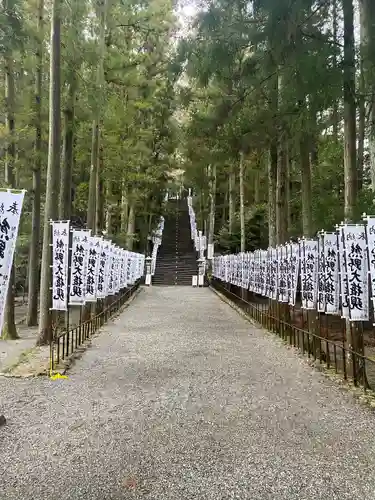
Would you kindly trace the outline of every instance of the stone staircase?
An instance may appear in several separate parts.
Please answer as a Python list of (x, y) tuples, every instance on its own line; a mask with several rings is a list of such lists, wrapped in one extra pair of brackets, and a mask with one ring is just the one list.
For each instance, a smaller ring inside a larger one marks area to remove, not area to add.
[(161, 246), (160, 246), (157, 257), (155, 273), (152, 281), (154, 285), (164, 285), (168, 286), (177, 285), (185, 285), (187, 286), (192, 284), (192, 276), (198, 274), (197, 259), (196, 253), (191, 238), (190, 223), (187, 202), (186, 198), (179, 200), (169, 200), (165, 217), (165, 222)]

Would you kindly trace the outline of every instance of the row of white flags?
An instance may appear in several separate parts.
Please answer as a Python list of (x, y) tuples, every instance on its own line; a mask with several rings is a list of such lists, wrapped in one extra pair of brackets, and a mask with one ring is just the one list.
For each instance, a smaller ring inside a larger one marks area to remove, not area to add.
[[(163, 216), (161, 216), (160, 221), (156, 230), (152, 238), (153, 246), (151, 258), (152, 258), (151, 265), (151, 275), (153, 276), (155, 272), (158, 249), (162, 242), (162, 236), (164, 228), (165, 220)], [(168, 192), (167, 195), (168, 197)]]
[(102, 299), (115, 294), (125, 287), (131, 286), (143, 275), (145, 259), (143, 254), (127, 251), (100, 237), (91, 236), (91, 230), (77, 229), (70, 229), (70, 221), (52, 221), (52, 310), (66, 311), (69, 305), (82, 305)]
[(301, 293), (302, 308), (341, 316), (354, 321), (368, 321), (370, 317), (369, 303), (375, 303), (375, 217), (366, 217), (363, 224), (347, 224), (339, 226), (336, 232), (321, 232), (316, 239), (303, 239), (296, 243), (290, 243), (266, 250), (214, 257), (213, 262), (213, 276), (223, 281), (249, 290), (257, 294), (294, 306), (296, 302), (297, 290)]
[(187, 199), (189, 214), (191, 233), (191, 238), (194, 243), (195, 250), (203, 254), (207, 247), (207, 243), (206, 236), (203, 235), (202, 232), (197, 230), (196, 218), (191, 196), (188, 196)]

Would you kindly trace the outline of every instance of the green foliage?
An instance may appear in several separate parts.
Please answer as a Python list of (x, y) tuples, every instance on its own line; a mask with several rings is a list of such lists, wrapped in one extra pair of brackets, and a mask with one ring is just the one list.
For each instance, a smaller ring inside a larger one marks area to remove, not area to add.
[[(266, 216), (267, 211), (265, 205), (259, 205), (246, 212), (245, 217), (246, 250), (251, 251), (261, 248), (265, 249), (268, 245), (268, 225), (266, 221), (267, 217)], [(240, 241), (241, 237), (240, 232), (240, 223), (239, 214), (236, 212), (232, 234), (230, 234), (228, 224), (223, 225), (215, 237), (215, 252), (227, 254), (236, 253), (240, 252)]]
[(83, 214), (86, 212), (87, 208), (89, 188), (89, 186), (88, 182), (81, 182), (76, 188), (75, 192), (74, 205), (74, 212), (77, 213)]
[[(231, 197), (237, 212), (239, 203), (238, 160), (240, 150), (245, 154), (245, 207), (248, 212), (268, 198), (267, 165), (271, 145), (276, 144), (279, 154), (282, 148), (288, 152), (288, 205), (288, 235), (295, 238), (302, 234), (301, 164), (302, 160), (300, 147), (304, 140), (307, 145), (311, 170), (311, 208), (309, 212), (314, 230), (326, 229), (331, 230), (344, 219), (344, 143), (342, 131), (342, 35), (339, 31), (335, 36), (330, 2), (317, 6), (310, 0), (298, 0), (294, 2), (263, 0), (250, 3), (214, 0), (203, 7), (195, 19), (194, 30), (179, 45), (177, 61), (186, 67), (186, 78), (182, 81), (179, 92), (180, 103), (183, 108), (183, 155), (186, 181), (193, 187), (199, 202), (197, 209), (201, 225), (207, 219), (209, 204), (209, 179), (207, 175), (208, 165), (216, 164), (217, 174), (216, 213), (217, 221), (228, 221), (229, 200), (228, 187), (229, 172), (235, 172), (236, 184)], [(364, 173), (363, 188), (359, 194), (356, 209), (356, 220), (360, 220), (362, 211), (373, 212), (373, 194), (367, 188), (369, 182), (367, 170), (360, 166)], [(239, 223), (237, 219), (231, 236), (225, 223), (218, 239), (223, 249), (239, 248)], [(254, 172), (258, 172), (263, 186), (253, 187)], [(251, 238), (257, 241), (257, 235), (247, 238), (247, 248), (252, 248)], [(335, 22), (341, 24), (341, 10), (338, 6), (338, 17)], [(333, 133), (332, 125), (336, 122), (337, 134)], [(368, 52), (363, 51), (364, 58), (368, 58)], [(264, 216), (264, 228), (268, 222)]]

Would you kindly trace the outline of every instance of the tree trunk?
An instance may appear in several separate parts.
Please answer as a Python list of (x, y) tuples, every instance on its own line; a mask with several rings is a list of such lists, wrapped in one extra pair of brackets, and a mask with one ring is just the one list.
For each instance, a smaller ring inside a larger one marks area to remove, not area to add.
[(353, 5), (352, 0), (342, 0), (344, 19), (344, 54), (343, 77), (344, 99), (344, 166), (345, 188), (345, 204), (344, 208), (346, 221), (353, 221), (357, 198), (357, 184), (358, 180), (357, 175), (356, 150), (356, 119), (355, 74), (355, 54), (354, 37), (353, 14)]
[[(368, 96), (367, 101), (367, 106), (364, 108), (369, 110), (369, 115), (370, 121), (368, 137), (370, 160), (370, 170), (371, 188), (375, 192), (375, 6), (373, 0), (359, 0), (360, 20), (361, 44), (361, 57), (363, 81), (362, 80), (364, 94)], [(360, 152), (357, 153), (359, 157)]]
[(273, 142), (270, 147), (269, 159), (268, 164), (268, 214), (269, 236), (269, 247), (276, 247), (276, 197), (277, 175), (278, 154), (277, 149), (275, 142)]
[(96, 201), (97, 185), (98, 157), (99, 143), (99, 125), (98, 121), (94, 120), (92, 127), (92, 136), (91, 159), (89, 189), (88, 207), (87, 214), (87, 228), (94, 231), (96, 226), (96, 207), (97, 199)]
[(222, 214), (221, 225), (224, 227), (228, 220), (227, 217), (228, 195), (228, 190), (225, 190), (224, 197), (224, 201), (222, 210)]
[(371, 106), (370, 119), (370, 124), (368, 138), (369, 147), (370, 165), (371, 190), (375, 191), (375, 90), (372, 95), (371, 101), (368, 106)]
[(366, 45), (366, 37), (365, 20), (363, 19), (364, 13), (363, 9), (360, 9), (360, 57), (359, 80), (359, 89), (357, 101), (358, 103), (358, 142), (357, 161), (358, 183), (358, 190), (361, 191), (363, 182), (364, 156), (365, 135), (366, 119), (366, 102), (365, 67)]
[(128, 214), (129, 208), (128, 198), (127, 185), (125, 181), (123, 181), (122, 186), (121, 208), (121, 234), (125, 235), (127, 231)]
[[(344, 99), (344, 166), (345, 188), (345, 218), (347, 222), (353, 222), (354, 220), (357, 201), (358, 185), (358, 180), (356, 152), (356, 106), (355, 83), (355, 55), (354, 32), (354, 16), (352, 0), (342, 0), (344, 19), (344, 54), (343, 77)], [(364, 354), (363, 333), (358, 324), (353, 323), (351, 328), (350, 322), (346, 320), (346, 347), (360, 354)], [(365, 375), (363, 363), (353, 356), (352, 361), (353, 371)]]
[(39, 0), (37, 10), (37, 18), (38, 42), (36, 53), (35, 103), (35, 145), (34, 147), (35, 159), (33, 167), (33, 188), (32, 211), (31, 238), (30, 244), (28, 274), (28, 299), (27, 322), (27, 326), (36, 326), (38, 321), (38, 292), (40, 261), (39, 251), (40, 239), (41, 213), (41, 176), (42, 134), (42, 95), (43, 73), (44, 21), (44, 0)]
[(239, 161), (239, 177), (240, 211), (240, 251), (245, 252), (246, 241), (245, 228), (245, 217), (244, 194), (244, 156), (241, 150)]
[(258, 206), (261, 202), (260, 181), (260, 170), (262, 166), (262, 164), (261, 160), (257, 160), (257, 168), (254, 172), (254, 204)]
[(59, 215), (59, 220), (69, 220), (71, 216), (71, 200), (72, 178), (74, 147), (75, 110), (75, 104), (77, 85), (77, 81), (75, 72), (74, 70), (70, 72), (68, 81), (69, 88), (67, 101), (64, 113), (64, 133), (63, 156), (63, 161), (61, 170), (60, 181)]
[(306, 238), (311, 238), (314, 236), (314, 232), (312, 214), (312, 192), (311, 188), (312, 184), (311, 179), (311, 172), (309, 154), (308, 140), (305, 133), (302, 131), (299, 145), (301, 176), (301, 192), (302, 214), (302, 222), (303, 236)]
[[(103, 229), (103, 221), (104, 203), (103, 182), (101, 178), (101, 168), (99, 168), (97, 174), (98, 179), (96, 185), (96, 201), (97, 199), (96, 208), (96, 226), (95, 233), (100, 234)], [(103, 159), (99, 158), (99, 164), (102, 165), (102, 160)]]
[[(301, 177), (301, 195), (302, 217), (302, 233), (304, 238), (314, 238), (314, 232), (312, 212), (312, 179), (311, 170), (312, 172), (309, 150), (309, 139), (308, 132), (309, 128), (307, 123), (304, 120), (301, 126), (301, 131), (298, 140)], [(302, 113), (303, 113), (307, 106), (306, 97), (303, 88), (299, 88), (299, 97), (298, 106)], [(300, 78), (298, 74), (298, 81), (300, 84)]]
[(288, 236), (290, 236), (292, 232), (292, 209), (290, 201), (292, 192), (291, 187), (291, 177), (292, 167), (291, 169), (292, 161), (289, 154), (288, 156), (287, 165), (287, 170), (286, 197), (287, 201), (288, 199), (287, 210), (287, 232)]
[(215, 223), (216, 201), (216, 164), (214, 164), (211, 169), (210, 176), (210, 208), (209, 227), (208, 240), (208, 244), (213, 244), (214, 240), (215, 230)]
[(363, 186), (364, 153), (365, 135), (366, 115), (366, 111), (364, 94), (364, 90), (363, 73), (361, 69), (360, 81), (360, 85), (361, 89), (358, 98), (358, 140), (357, 163), (357, 174), (358, 178), (357, 185), (358, 191), (361, 191)]
[(111, 181), (107, 181), (106, 186), (106, 202), (107, 200), (106, 212), (105, 227), (107, 235), (111, 235), (112, 233), (112, 190)]
[[(338, 143), (339, 118), (338, 109), (338, 101), (336, 100), (333, 106), (333, 114), (332, 118), (333, 122), (333, 135), (335, 143)], [(333, 0), (333, 11), (332, 15), (333, 19), (333, 35), (335, 47), (337, 47), (338, 43), (338, 19), (337, 4), (338, 0)], [(334, 69), (338, 68), (337, 67), (337, 57), (335, 52), (334, 59)]]
[(106, 210), (105, 229), (107, 235), (110, 236), (112, 233), (112, 207), (111, 203), (108, 203), (107, 206)]
[[(268, 213), (269, 235), (269, 247), (276, 247), (277, 241), (277, 220), (276, 216), (277, 210), (277, 183), (278, 161), (278, 132), (277, 127), (273, 124), (268, 163)], [(270, 80), (270, 111), (275, 121), (278, 113), (278, 100), (279, 84), (278, 77), (276, 76)], [(272, 307), (276, 306), (275, 305), (272, 300)]]
[[(288, 207), (289, 201), (287, 197), (288, 193), (287, 187), (289, 183), (288, 173), (290, 169), (288, 165), (289, 161), (287, 125), (282, 123), (277, 135), (278, 143), (277, 173), (276, 178), (276, 241), (277, 245), (281, 245), (287, 242), (288, 238)], [(291, 330), (286, 326), (290, 324), (290, 312), (289, 305), (285, 303), (279, 303), (277, 306), (278, 314), (282, 321), (284, 331), (288, 335), (292, 334)], [(283, 75), (279, 73), (278, 85), (280, 104), (283, 101), (284, 87)]]
[[(286, 125), (282, 123), (278, 135), (278, 155), (277, 170), (276, 193), (276, 241), (278, 245), (284, 244), (288, 238), (288, 231), (287, 227), (288, 211), (287, 186), (289, 180), (287, 176), (288, 174), (288, 155), (287, 132)], [(280, 105), (283, 101), (284, 85), (283, 75), (279, 72), (278, 85), (278, 93)]]
[(61, 96), (60, 73), (61, 58), (60, 55), (60, 35), (61, 21), (60, 16), (61, 0), (53, 0), (51, 24), (50, 85), (49, 128), (49, 141), (47, 175), (46, 193), (44, 215), (43, 242), (41, 273), (39, 331), (38, 344), (44, 344), (52, 340), (52, 318), (50, 310), (51, 302), (51, 272), (50, 221), (56, 219), (57, 215), (57, 203), (58, 195), (57, 182), (59, 177), (60, 163), (60, 143), (61, 125), (60, 108)]
[[(314, 238), (314, 231), (312, 213), (312, 188), (311, 171), (309, 151), (309, 142), (306, 132), (302, 129), (299, 144), (299, 148), (301, 167), (301, 192), (302, 214), (302, 222), (303, 236), (306, 238)], [(313, 334), (318, 334), (319, 313), (315, 310), (307, 310), (308, 329)], [(305, 346), (312, 353), (316, 352), (318, 357), (319, 346), (316, 343), (313, 338), (311, 342), (307, 338), (308, 345)], [(299, 103), (302, 109), (306, 104), (305, 101)]]
[(96, 207), (98, 200), (96, 201), (98, 177), (99, 149), (99, 142), (100, 134), (99, 127), (101, 112), (101, 106), (103, 102), (104, 70), (105, 40), (105, 32), (108, 0), (100, 0), (99, 11), (100, 20), (99, 49), (99, 58), (97, 72), (97, 89), (98, 95), (95, 115), (92, 126), (91, 164), (90, 171), (89, 192), (89, 196), (87, 214), (87, 228), (95, 232), (96, 226)]
[[(8, 135), (8, 144), (5, 156), (5, 182), (8, 188), (15, 188), (15, 166), (14, 164), (16, 156), (15, 129), (15, 87), (13, 63), (13, 55), (10, 49), (5, 52), (5, 89), (6, 111), (6, 128)], [(3, 339), (17, 339), (18, 337), (15, 321), (15, 272), (13, 264), (10, 276), (5, 308), (5, 322), (3, 332)], [(12, 7), (5, 1), (5, 8), (6, 16), (12, 17)]]
[(130, 206), (128, 221), (127, 234), (126, 246), (129, 251), (132, 251), (133, 247), (134, 238), (135, 224), (135, 208), (134, 203), (135, 202), (131, 201)]
[(234, 217), (235, 211), (235, 173), (233, 167), (233, 166), (230, 167), (229, 178), (229, 190), (228, 194), (229, 198), (229, 215), (228, 213), (229, 221), (229, 233), (232, 234), (233, 232)]
[(287, 229), (288, 211), (287, 186), (288, 180), (287, 176), (288, 172), (288, 154), (286, 141), (282, 134), (280, 134), (280, 139), (278, 157), (277, 172), (276, 195), (276, 240), (278, 245), (283, 244), (287, 241), (288, 237), (288, 227)]
[(310, 138), (310, 167), (313, 174), (314, 169), (318, 167), (319, 161), (319, 131), (317, 123), (317, 113), (313, 106), (312, 108), (311, 106), (309, 115), (310, 119), (310, 124), (309, 128), (311, 129)]

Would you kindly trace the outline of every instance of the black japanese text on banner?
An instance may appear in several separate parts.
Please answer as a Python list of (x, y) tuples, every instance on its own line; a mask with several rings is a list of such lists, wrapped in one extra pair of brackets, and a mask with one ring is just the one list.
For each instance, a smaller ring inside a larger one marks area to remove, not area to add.
[(72, 233), (72, 246), (71, 269), (70, 281), (69, 300), (69, 305), (82, 305), (85, 303), (86, 289), (86, 280), (88, 264), (88, 257), (90, 232), (86, 230), (80, 230), (74, 229)]
[(96, 250), (96, 258), (95, 277), (95, 281), (94, 285), (95, 289), (95, 295), (96, 301), (98, 298), (99, 276), (100, 261), (102, 250), (104, 244), (104, 240), (100, 237), (95, 237), (96, 242), (95, 246)]
[(371, 288), (371, 292), (373, 307), (373, 312), (375, 317), (375, 216), (365, 216), (364, 219), (366, 222), (366, 226), (365, 224), (366, 231), (368, 250), (368, 262), (370, 278)]
[(339, 275), (339, 258), (338, 237), (336, 233), (324, 233), (324, 265), (325, 285), (324, 289), (325, 297), (324, 301), (325, 303), (325, 312), (329, 314), (340, 314)]
[(128, 251), (127, 254), (127, 264), (126, 268), (127, 282), (128, 286), (132, 284), (131, 281), (131, 275), (132, 257), (132, 252)]
[(124, 288), (125, 284), (124, 286), (124, 253), (125, 253), (123, 249), (120, 249), (120, 253), (119, 260), (120, 264), (119, 273), (119, 285), (120, 289)]
[(325, 312), (325, 263), (324, 256), (325, 258), (324, 249), (324, 240), (323, 233), (319, 233), (318, 236), (318, 282), (317, 286), (318, 290), (317, 301), (317, 308), (318, 312)]
[(261, 254), (260, 250), (255, 250), (254, 255), (254, 285), (255, 293), (260, 294), (261, 292)]
[(277, 246), (277, 254), (278, 276), (278, 301), (284, 303), (288, 302), (287, 277), (288, 273), (288, 269), (287, 248), (283, 245)]
[(131, 273), (131, 283), (132, 285), (135, 283), (136, 279), (136, 274), (137, 258), (137, 254), (133, 252), (132, 251), (132, 256)]
[(87, 278), (88, 274), (89, 256), (90, 242), (91, 234), (91, 230), (86, 230), (86, 236), (84, 236), (83, 241), (85, 245), (84, 267), (84, 284), (85, 284), (84, 288), (84, 292), (85, 296), (84, 295), (85, 304), (87, 301)]
[(278, 265), (277, 252), (276, 248), (270, 248), (269, 251), (270, 260), (269, 265), (270, 272), (269, 297), (273, 300), (277, 300), (278, 294)]
[(116, 248), (114, 244), (111, 244), (109, 253), (110, 257), (109, 260), (110, 264), (109, 267), (108, 282), (107, 295), (111, 296), (116, 294), (115, 293), (115, 274), (116, 260), (115, 262), (116, 256)]
[(106, 297), (105, 280), (106, 272), (108, 268), (108, 255), (110, 244), (107, 240), (102, 242), (100, 257), (99, 262), (98, 276), (97, 299), (103, 299)]
[(346, 263), (346, 259), (344, 241), (344, 235), (343, 228), (341, 225), (338, 229), (338, 236), (339, 258), (339, 268), (340, 290), (341, 310), (341, 314), (342, 318), (349, 319), (349, 308), (348, 304), (349, 296), (348, 280)]
[(96, 302), (97, 298), (97, 290), (99, 274), (100, 253), (102, 241), (99, 237), (90, 236), (88, 240), (88, 262), (86, 278), (85, 302)]
[(312, 310), (316, 308), (317, 298), (317, 274), (318, 244), (316, 240), (308, 239), (303, 239), (300, 244), (301, 266), (301, 284), (302, 306), (303, 309)]
[(260, 260), (261, 280), (261, 284), (260, 282), (261, 290), (261, 295), (264, 296), (266, 295), (267, 285), (267, 251), (265, 250), (261, 250), (260, 255)]
[(0, 332), (2, 331), (6, 298), (8, 290), (11, 271), (18, 232), (20, 219), (25, 192), (3, 191), (0, 194)]
[(351, 321), (369, 321), (368, 281), (368, 269), (367, 246), (366, 233), (364, 225), (360, 224), (356, 225), (346, 224), (343, 225), (344, 245), (348, 283), (348, 296), (349, 316)]
[(120, 269), (119, 262), (119, 255), (120, 251), (119, 247), (115, 246), (114, 261), (114, 289), (115, 293), (118, 293), (120, 289), (119, 276)]
[(299, 249), (299, 245), (295, 243), (291, 243), (289, 246), (289, 261), (288, 284), (288, 301), (289, 305), (295, 306), (296, 303), (297, 287), (299, 275), (300, 261)]
[(65, 311), (68, 309), (68, 268), (69, 254), (70, 232), (70, 221), (51, 221), (52, 233), (52, 310)]

